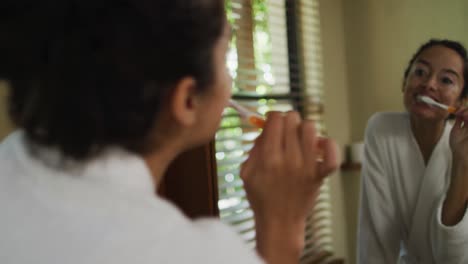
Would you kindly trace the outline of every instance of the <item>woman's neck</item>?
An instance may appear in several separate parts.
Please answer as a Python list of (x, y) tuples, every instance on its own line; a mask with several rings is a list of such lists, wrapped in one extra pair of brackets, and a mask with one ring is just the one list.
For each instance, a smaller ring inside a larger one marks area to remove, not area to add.
[(164, 177), (164, 175), (172, 161), (175, 159), (180, 152), (177, 148), (170, 147), (166, 146), (159, 148), (158, 150), (143, 156), (143, 158), (153, 178), (153, 181), (157, 190), (158, 188)]
[(164, 174), (169, 166), (169, 165), (173, 159), (172, 156), (170, 159), (168, 155), (164, 155), (163, 153), (157, 152), (158, 153), (153, 153), (149, 155), (146, 155), (143, 157), (146, 164), (146, 165), (150, 171), (151, 175), (155, 184), (156, 189), (157, 188), (161, 182), (163, 178)]
[(424, 159), (425, 164), (427, 164), (432, 153), (435, 147), (442, 135), (444, 131), (445, 125), (445, 120), (440, 121), (426, 120), (417, 119), (411, 116), (411, 128), (414, 136), (417, 142)]

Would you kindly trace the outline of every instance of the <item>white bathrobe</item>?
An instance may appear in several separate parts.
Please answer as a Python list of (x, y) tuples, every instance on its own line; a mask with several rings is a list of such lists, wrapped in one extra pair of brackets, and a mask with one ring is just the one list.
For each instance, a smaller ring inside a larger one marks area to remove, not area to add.
[(362, 174), (362, 186), (358, 240), (358, 263), (376, 264), (381, 263), (422, 263), (426, 264), (435, 263), (468, 263), (468, 220), (466, 214), (457, 225), (449, 227), (441, 224), (441, 209), (450, 180), (452, 157), (449, 144), (451, 125), (447, 123), (443, 134), (426, 165), (411, 130), (409, 117), (408, 113), (377, 113), (369, 121), (365, 136), (365, 150)]
[(233, 230), (216, 219), (202, 218), (193, 221), (186, 218), (175, 206), (155, 195), (153, 180), (149, 170), (141, 157), (118, 148), (110, 148), (98, 157), (83, 164), (65, 162), (56, 150), (43, 148), (36, 150), (41, 153), (40, 157), (31, 154), (22, 132), (15, 132), (0, 144), (0, 264), (81, 264), (85, 263), (114, 264), (194, 263), (213, 264), (263, 263), (253, 250), (248, 247)]

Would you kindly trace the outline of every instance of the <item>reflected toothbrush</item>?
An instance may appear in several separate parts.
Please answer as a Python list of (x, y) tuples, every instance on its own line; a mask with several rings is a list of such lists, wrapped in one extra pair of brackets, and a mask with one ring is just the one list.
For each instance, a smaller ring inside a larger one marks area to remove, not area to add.
[(242, 106), (234, 100), (230, 99), (229, 102), (229, 106), (235, 109), (243, 119), (244, 119), (250, 124), (258, 128), (263, 128), (265, 121), (264, 117), (263, 117), (259, 114), (249, 110)]
[(416, 97), (418, 100), (427, 104), (438, 107), (445, 110), (450, 113), (454, 114), (457, 110), (456, 108), (452, 106), (448, 106), (435, 101), (435, 100), (427, 96), (422, 96), (420, 95)]

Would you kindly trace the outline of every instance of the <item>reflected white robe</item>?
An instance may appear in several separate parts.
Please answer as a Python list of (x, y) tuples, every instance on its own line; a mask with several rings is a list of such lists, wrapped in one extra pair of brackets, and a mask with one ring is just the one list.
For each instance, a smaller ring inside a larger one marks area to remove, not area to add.
[(452, 159), (449, 143), (451, 124), (447, 123), (443, 134), (426, 165), (410, 127), (409, 115), (405, 113), (377, 113), (369, 120), (365, 136), (365, 149), (362, 175), (359, 228), (358, 235), (358, 263), (368, 263), (372, 264), (385, 263), (422, 263), (426, 264), (435, 263), (468, 263), (468, 222), (466, 212), (463, 218), (457, 225), (449, 227), (441, 224), (441, 211), (446, 191), (449, 185)]

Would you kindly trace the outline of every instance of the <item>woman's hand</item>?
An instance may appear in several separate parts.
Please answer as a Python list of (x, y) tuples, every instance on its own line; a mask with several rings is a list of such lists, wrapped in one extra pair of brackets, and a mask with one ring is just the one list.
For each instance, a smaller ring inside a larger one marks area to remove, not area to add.
[[(319, 189), (324, 178), (338, 167), (339, 161), (336, 144), (330, 139), (320, 138), (316, 135), (315, 124), (311, 121), (302, 121), (297, 112), (289, 112), (285, 114), (274, 112), (269, 114), (265, 124), (263, 133), (258, 137), (248, 159), (242, 166), (241, 174), (248, 197), (255, 216), (257, 235), (257, 246), (260, 254), (270, 263), (288, 263), (291, 258), (296, 264), (303, 245), (305, 222), (306, 216), (313, 205), (315, 196)], [(317, 161), (320, 157), (321, 161)]]
[(442, 218), (441, 220), (444, 225), (451, 226), (458, 224), (462, 220), (465, 213), (468, 199), (468, 108), (461, 108), (456, 114), (456, 121), (452, 129), (450, 136), (450, 145), (452, 152), (452, 166), (451, 179), (442, 210)]
[(463, 107), (455, 113), (456, 119), (455, 123), (452, 129), (450, 137), (450, 145), (452, 152), (454, 160), (463, 161), (468, 164), (468, 108)]

